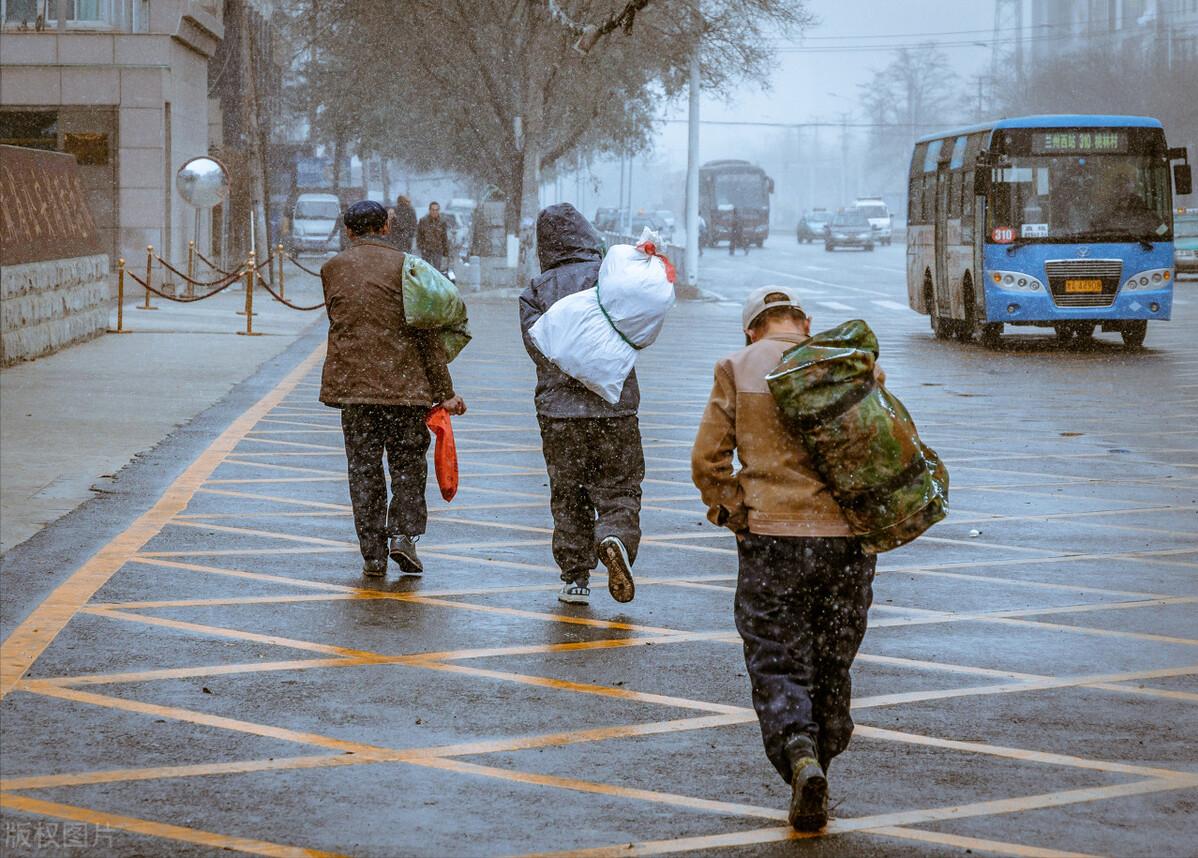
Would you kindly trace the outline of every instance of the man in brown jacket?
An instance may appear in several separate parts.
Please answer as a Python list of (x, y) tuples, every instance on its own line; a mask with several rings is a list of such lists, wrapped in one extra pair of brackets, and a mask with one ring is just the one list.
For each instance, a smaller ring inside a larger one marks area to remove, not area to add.
[(445, 271), (449, 266), (451, 251), (448, 234), (448, 224), (441, 216), (439, 203), (433, 201), (429, 206), (427, 215), (420, 219), (416, 228), (416, 244), (419, 255), (439, 271)]
[[(432, 406), (441, 404), (452, 414), (465, 413), (465, 403), (454, 392), (444, 352), (435, 333), (408, 327), (403, 307), (402, 276), (405, 255), (385, 241), (389, 216), (381, 204), (369, 200), (351, 205), (343, 217), (350, 247), (324, 264), (321, 274), (329, 321), (328, 343), (319, 401), (340, 410), (348, 467), (348, 480), (356, 528), (367, 576), (385, 576), (388, 554), (406, 574), (421, 574), (423, 570), (414, 545), (426, 527), (427, 450), (431, 439), (425, 421)], [(389, 506), (382, 462), (384, 451), (391, 477), (391, 498)]]
[[(712, 522), (736, 533), (740, 563), (734, 611), (768, 758), (793, 789), (788, 819), (800, 831), (819, 831), (827, 822), (827, 770), (831, 759), (847, 747), (852, 730), (850, 667), (864, 635), (876, 558), (863, 553), (839, 507), (818, 474), (799, 439), (785, 426), (765, 380), (787, 351), (810, 336), (810, 321), (794, 292), (770, 285), (750, 294), (742, 318), (748, 346), (717, 363), (713, 390), (692, 451), (692, 474)], [(734, 452), (741, 465), (734, 471)]]

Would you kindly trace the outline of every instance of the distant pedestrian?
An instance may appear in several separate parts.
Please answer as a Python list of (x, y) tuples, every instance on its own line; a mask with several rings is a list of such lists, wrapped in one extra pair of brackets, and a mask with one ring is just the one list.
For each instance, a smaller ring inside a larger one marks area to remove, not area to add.
[(748, 255), (749, 249), (747, 240), (745, 234), (745, 226), (739, 209), (734, 207), (731, 214), (731, 220), (729, 246), (729, 256), (733, 255), (738, 246), (744, 250), (745, 255)]
[(417, 229), (417, 219), (415, 211), (408, 197), (404, 195), (399, 195), (396, 202), (396, 206), (391, 210), (391, 222), (389, 238), (391, 243), (403, 252), (411, 252), (413, 240)]
[(767, 756), (792, 789), (789, 820), (798, 831), (819, 831), (827, 822), (827, 771), (832, 758), (846, 749), (852, 732), (850, 667), (866, 630), (876, 558), (864, 553), (799, 439), (785, 425), (764, 379), (786, 352), (810, 336), (810, 322), (794, 292), (771, 285), (750, 294), (741, 317), (749, 346), (716, 363), (715, 382), (692, 452), (692, 474), (712, 522), (735, 532), (740, 560), (735, 613)]
[(445, 272), (448, 266), (451, 251), (447, 223), (441, 216), (439, 204), (435, 201), (429, 204), (428, 214), (419, 220), (416, 231), (416, 244), (419, 255), (439, 271)]
[[(386, 241), (389, 228), (387, 211), (376, 201), (361, 201), (349, 207), (343, 216), (350, 247), (325, 263), (320, 271), (329, 321), (328, 346), (322, 376), (320, 402), (340, 409), (348, 468), (349, 491), (366, 576), (385, 576), (389, 555), (405, 574), (421, 574), (423, 569), (414, 545), (426, 528), (427, 451), (431, 440), (425, 421), (432, 406), (440, 404), (452, 414), (465, 413), (465, 403), (455, 393), (438, 332), (413, 329), (406, 324), (402, 286), (404, 255)], [(382, 463), (385, 452), (391, 479), (390, 504)]]
[(556, 367), (540, 353), (529, 338), (528, 330), (556, 301), (595, 286), (603, 256), (603, 240), (582, 214), (565, 202), (540, 211), (536, 224), (537, 251), (542, 274), (532, 280), (519, 299), (520, 321), (527, 349), (537, 368), (535, 400), (550, 483), (553, 521), (553, 556), (560, 569), (563, 583), (557, 598), (566, 603), (587, 604), (590, 596), (589, 579), (598, 559), (607, 567), (609, 592), (616, 601), (627, 602), (635, 597), (632, 570), (641, 537), (640, 512), (645, 465), (638, 419), (639, 391), (635, 370), (627, 378), (619, 400), (614, 406)]

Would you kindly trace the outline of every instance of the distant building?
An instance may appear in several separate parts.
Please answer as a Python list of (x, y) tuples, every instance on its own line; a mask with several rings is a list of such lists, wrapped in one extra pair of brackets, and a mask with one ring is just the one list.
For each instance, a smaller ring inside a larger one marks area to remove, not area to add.
[[(174, 192), (174, 172), (189, 158), (209, 153), (208, 65), (224, 34), (221, 3), (179, 0), (0, 0), (0, 143), (70, 152), (76, 157), (104, 250), (113, 257), (144, 258), (146, 245), (152, 245), (164, 256), (182, 260), (194, 231), (192, 211)], [(57, 18), (59, 7), (65, 7), (64, 21)]]
[(1198, 73), (1198, 0), (1030, 0), (1028, 25), (1023, 32), (1029, 49), (1023, 54), (1032, 67), (1081, 49), (1101, 49), (1113, 57), (1130, 45), (1154, 52), (1164, 67), (1170, 70), (1192, 68)]

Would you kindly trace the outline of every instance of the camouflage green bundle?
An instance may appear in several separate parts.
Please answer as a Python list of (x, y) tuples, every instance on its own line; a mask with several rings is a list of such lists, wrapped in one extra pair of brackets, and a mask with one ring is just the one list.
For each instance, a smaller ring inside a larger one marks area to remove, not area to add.
[(402, 283), (404, 310), (407, 323), (415, 328), (438, 331), (448, 360), (454, 360), (471, 339), (468, 327), (467, 308), (454, 283), (422, 259), (411, 254), (405, 254)]
[(877, 339), (866, 323), (856, 319), (814, 336), (785, 353), (782, 363), (765, 379), (785, 421), (798, 433), (816, 466), (868, 554), (886, 551), (910, 542), (946, 515), (948, 500), (948, 472), (934, 451), (920, 442), (913, 421), (900, 401), (874, 380), (874, 365), (879, 351)]

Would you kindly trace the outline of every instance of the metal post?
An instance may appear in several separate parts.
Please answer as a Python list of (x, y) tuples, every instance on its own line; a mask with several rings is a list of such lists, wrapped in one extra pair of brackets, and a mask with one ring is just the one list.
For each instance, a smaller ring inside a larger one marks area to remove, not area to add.
[(254, 254), (251, 250), (247, 264), (245, 290), (246, 296), (244, 314), (246, 318), (246, 330), (236, 332), (240, 335), (253, 336), (262, 335), (252, 330), (254, 282), (256, 274)]
[(188, 251), (187, 273), (188, 281), (186, 285), (186, 297), (194, 297), (194, 286), (193, 279), (195, 275), (195, 264), (196, 240), (189, 240)]
[(125, 284), (125, 258), (118, 258), (118, 264), (117, 325), (115, 329), (108, 329), (108, 333), (119, 334), (126, 334), (131, 332), (123, 328), (123, 311)]
[(247, 277), (245, 285), (246, 298), (244, 308), (235, 312), (239, 315), (253, 315), (252, 302), (252, 295), (254, 283), (254, 274), (256, 270), (255, 263), (255, 252), (250, 250), (247, 260)]
[(686, 178), (686, 210), (685, 214), (686, 246), (684, 270), (687, 290), (697, 295), (697, 279), (699, 263), (699, 182), (700, 78), (699, 58), (696, 51), (690, 62), (687, 171)]
[(147, 249), (146, 273), (145, 280), (146, 284), (144, 302), (138, 309), (145, 310), (157, 310), (158, 308), (150, 304), (151, 298), (150, 286), (152, 279), (152, 267), (154, 247), (151, 244)]
[(284, 261), (284, 247), (282, 243), (276, 245), (276, 253), (278, 260), (278, 292), (280, 298), (285, 298)]

